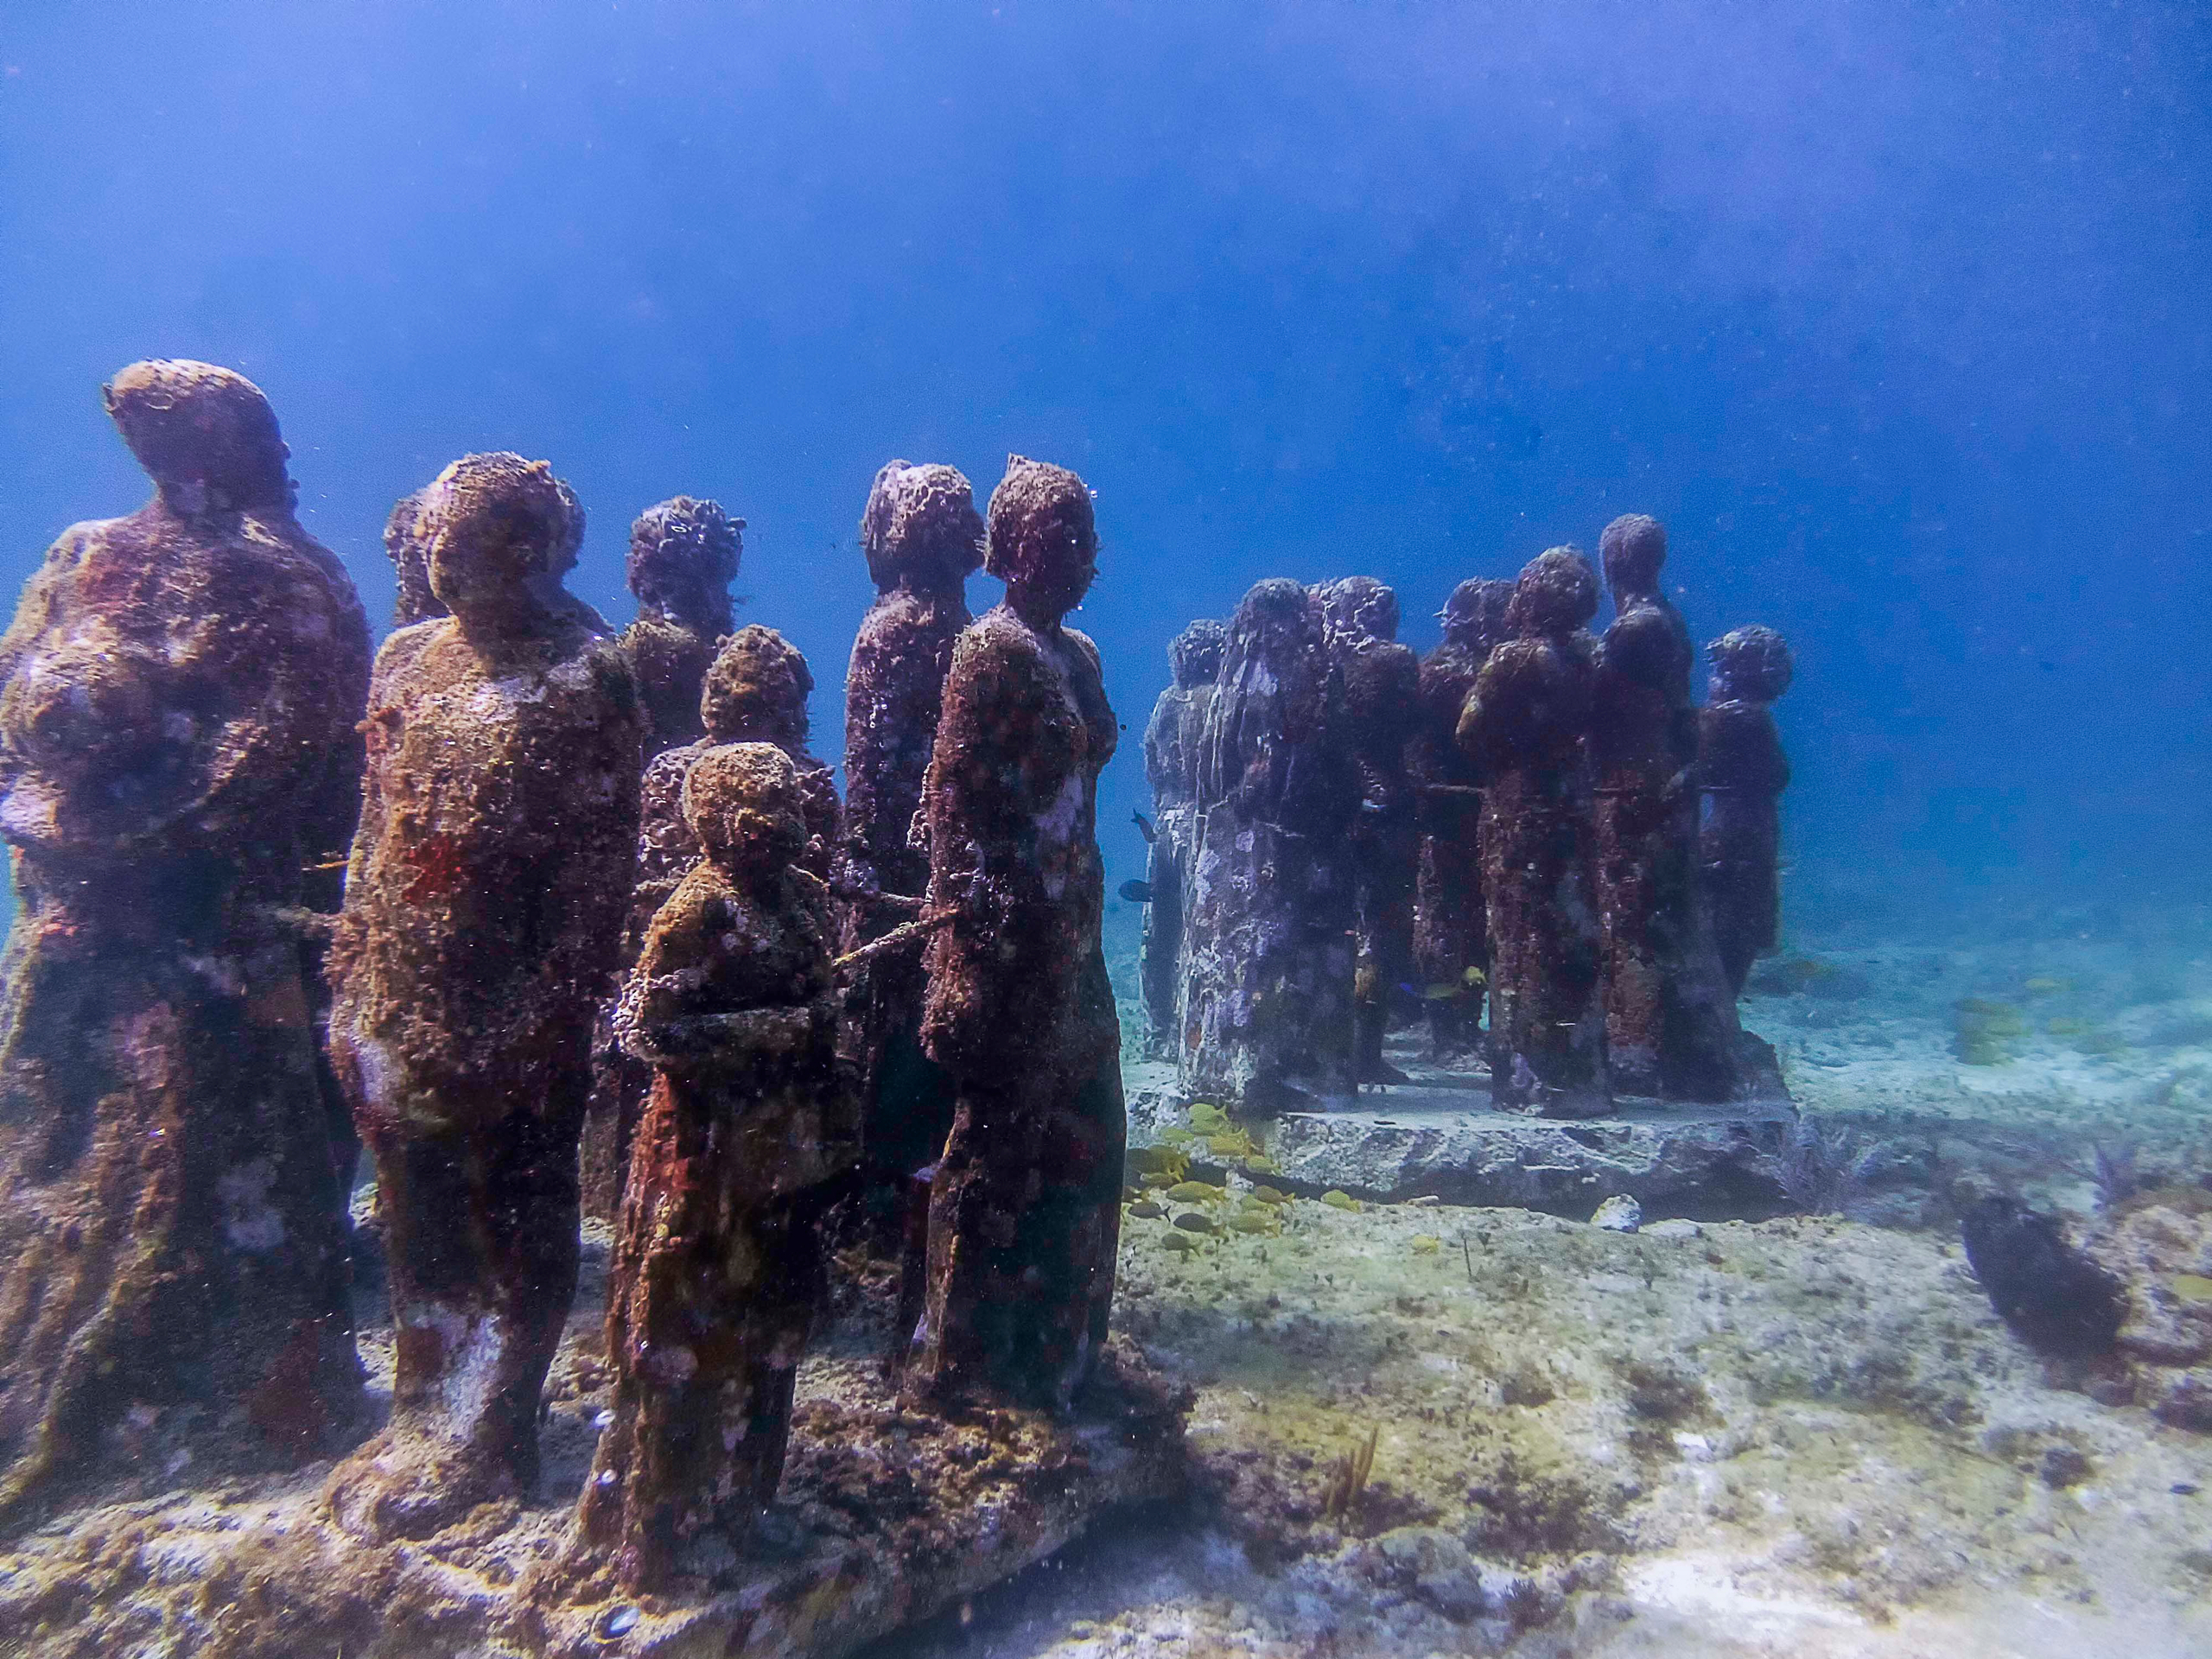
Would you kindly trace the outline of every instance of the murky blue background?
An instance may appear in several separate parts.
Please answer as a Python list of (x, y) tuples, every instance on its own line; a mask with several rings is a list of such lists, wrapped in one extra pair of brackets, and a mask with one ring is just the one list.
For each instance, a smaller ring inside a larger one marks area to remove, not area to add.
[(834, 757), (843, 655), (869, 592), (852, 533), (874, 469), (892, 454), (959, 463), (986, 495), (1010, 448), (1076, 466), (1096, 490), (1107, 555), (1087, 612), (1132, 741), (1109, 778), (1103, 837), (1116, 881), (1140, 869), (1136, 744), (1173, 629), (1266, 575), (1374, 572), (1396, 583), (1419, 645), (1446, 591), (1637, 509), (1664, 516), (1694, 629), (1767, 620), (1792, 637), (1801, 676), (1782, 713), (1799, 778), (1789, 803), (1794, 917), (1904, 926), (1955, 911), (2084, 925), (2143, 906), (2201, 918), (2208, 822), (2207, 620), (2212, 594), (2212, 22), (2197, 4), (1536, 3), (734, 4), (697, 0), (13, 4), (0, 21), (0, 582), (12, 588), (66, 523), (135, 507), (143, 484), (99, 410), (99, 382), (137, 356), (194, 355), (240, 366), (271, 393), (294, 448), (306, 522), (347, 559), (379, 621), (391, 588), (377, 534), (391, 501), (467, 449), (508, 446), (553, 460), (592, 515), (579, 590), (623, 620), (620, 555), (632, 514), (673, 493), (712, 493), (751, 521), (741, 590), (815, 663), (818, 743)]

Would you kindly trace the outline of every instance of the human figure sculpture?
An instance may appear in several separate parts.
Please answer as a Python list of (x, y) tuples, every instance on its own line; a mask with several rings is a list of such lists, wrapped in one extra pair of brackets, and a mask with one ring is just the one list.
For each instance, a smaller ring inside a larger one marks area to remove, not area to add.
[(1276, 1111), (1351, 1092), (1356, 904), (1350, 838), (1361, 801), (1341, 679), (1329, 661), (1319, 608), (1299, 582), (1275, 577), (1253, 586), (1230, 620), (1217, 689), (1207, 714), (1199, 759), (1197, 847), (1187, 879), (1188, 943), (1182, 1003), (1181, 1090), (1188, 1096)]
[(1584, 749), (1595, 682), (1595, 645), (1584, 627), (1597, 610), (1597, 577), (1577, 550), (1558, 547), (1539, 556), (1522, 570), (1507, 616), (1516, 636), (1491, 652), (1463, 713), (1456, 737), (1474, 764), (1483, 791), (1481, 835), (1486, 918), (1491, 950), (1490, 1048), (1493, 1101), (1499, 1107), (1558, 1117), (1593, 1117), (1610, 1109), (1600, 993), (1602, 944), (1592, 893), (1590, 804)]
[(1696, 893), (1697, 793), (1692, 773), (1697, 750), (1697, 717), (1689, 685), (1694, 655), (1687, 626), (1659, 587), (1667, 548), (1664, 528), (1648, 515), (1624, 515), (1610, 523), (1600, 539), (1601, 563), (1618, 613), (1602, 641), (1593, 691), (1588, 750), (1592, 778), (1596, 893), (1604, 937), (1608, 1065), (1615, 1093), (1722, 1102), (1736, 1091), (1738, 1027)]
[(701, 737), (699, 693), (721, 640), (734, 628), (734, 613), (729, 585), (740, 569), (744, 519), (733, 518), (714, 500), (679, 495), (648, 508), (633, 521), (626, 562), (626, 583), (638, 601), (638, 617), (622, 636), (651, 723), (647, 747), (648, 756)]
[(396, 630), (450, 614), (431, 590), (429, 577), (429, 548), (422, 510), (428, 490), (417, 490), (400, 498), (390, 512), (383, 533), (384, 545), (395, 569), (395, 596), (391, 626)]
[[(724, 641), (704, 679), (698, 715), (704, 736), (659, 753), (645, 768), (640, 790), (638, 858), (621, 955), (624, 963), (635, 963), (654, 916), (703, 853), (682, 804), (686, 777), (698, 760), (721, 745), (763, 742), (778, 747), (796, 768), (806, 836), (795, 856), (801, 868), (825, 881), (841, 833), (841, 815), (833, 772), (806, 749), (813, 679), (803, 655), (774, 629), (751, 624)], [(632, 1136), (652, 1084), (652, 1068), (620, 1045), (613, 1007), (606, 1007), (594, 1030), (593, 1096), (587, 1115), (582, 1157), (586, 1213), (613, 1221), (619, 1213)]]
[(614, 1250), (606, 1342), (615, 1379), (611, 1416), (578, 1506), (578, 1542), (592, 1555), (610, 1555), (617, 1581), (630, 1592), (662, 1588), (678, 1569), (681, 1547), (704, 1529), (741, 1548), (755, 1518), (774, 1497), (788, 1444), (796, 1366), (824, 1287), (818, 1223), (826, 1192), (857, 1160), (857, 1111), (835, 1052), (837, 1015), (829, 947), (834, 934), (825, 885), (800, 864), (810, 832), (802, 774), (781, 747), (744, 741), (709, 747), (688, 767), (681, 790), (683, 817), (702, 855), (657, 912), (616, 1020), (623, 1045), (654, 1074), (650, 1101), (638, 1130)]
[(464, 457), (441, 474), (427, 499), (432, 588), (454, 614), (392, 634), (379, 652), (369, 695), (369, 767), (332, 959), (335, 986), (331, 1046), (377, 1172), (397, 1343), (391, 1424), (334, 1473), (328, 1494), (340, 1523), (369, 1536), (424, 1536), (481, 1502), (526, 1491), (536, 1478), (538, 1395), (574, 1292), (578, 1261), (577, 1140), (589, 1083), (590, 1030), (630, 896), (645, 719), (627, 658), (594, 614), (560, 586), (576, 550), (575, 506), (545, 463), (501, 452)]
[(9, 938), (0, 1017), (0, 1518), (11, 1516), (95, 1453), (106, 1428), (134, 1406), (236, 1406), (283, 1455), (305, 1458), (359, 1400), (348, 1304), (343, 1187), (318, 1071), (309, 969), (318, 927), (310, 870), (344, 848), (355, 810), (370, 639), (365, 614), (340, 562), (299, 526), (278, 423), (261, 391), (234, 372), (195, 361), (134, 363), (104, 389), (107, 412), (156, 486), (153, 499), (130, 517), (73, 525), (48, 550), (0, 645), (0, 832), (11, 844), (18, 911)]
[(1779, 937), (1779, 800), (1790, 776), (1770, 705), (1788, 690), (1795, 671), (1791, 652), (1783, 636), (1769, 627), (1751, 626), (1732, 631), (1706, 646), (1713, 673), (1707, 707), (1700, 713), (1699, 786), (1704, 799), (1700, 855), (1702, 897), (1729, 994), (1739, 997), (1753, 960), (1777, 945)]
[(1095, 838), (1096, 781), (1118, 741), (1094, 645), (1061, 621), (1091, 587), (1097, 546), (1090, 495), (1073, 472), (1014, 455), (988, 504), (985, 568), (1007, 582), (1006, 600), (959, 636), (925, 788), (931, 906), (957, 914), (929, 944), (922, 1042), (956, 1084), (956, 1115), (929, 1188), (925, 1307), (906, 1369), (907, 1385), (925, 1396), (996, 1395), (1034, 1406), (1064, 1408), (1090, 1375), (1104, 1341), (1113, 1289), (1126, 1131), (1116, 1013), (1100, 939), (1103, 873)]
[(1358, 957), (1355, 975), (1354, 1076), (1363, 1084), (1404, 1084), (1408, 1077), (1382, 1058), (1390, 1012), (1414, 974), (1414, 897), (1419, 852), (1417, 800), (1408, 752), (1419, 732), (1420, 661), (1414, 652), (1395, 641), (1400, 612), (1394, 590), (1371, 576), (1351, 576), (1326, 584), (1319, 592), (1331, 657), (1344, 683), (1350, 745), (1360, 782), (1361, 804), (1353, 834)]
[(1408, 751), (1419, 798), (1421, 830), (1416, 887), (1414, 955), (1434, 1060), (1446, 1065), (1465, 1058), (1478, 1039), (1490, 961), (1481, 880), (1478, 780), (1471, 762), (1455, 740), (1458, 721), (1488, 652), (1505, 637), (1503, 615), (1515, 584), (1504, 579), (1471, 578), (1456, 586), (1440, 614), (1443, 640), (1421, 660), (1418, 691), (1419, 729)]
[(1198, 751), (1217, 679), (1227, 630), (1218, 621), (1203, 620), (1192, 622), (1168, 646), (1173, 683), (1158, 698), (1146, 731), (1143, 750), (1154, 811), (1147, 852), (1147, 898), (1141, 957), (1141, 982), (1147, 1018), (1149, 1045), (1155, 1058), (1172, 1058), (1180, 1046), (1178, 1006), (1185, 930), (1184, 877), (1194, 838)]
[[(930, 869), (922, 798), (957, 639), (971, 621), (963, 584), (982, 562), (984, 527), (966, 476), (950, 466), (892, 461), (878, 472), (865, 506), (858, 538), (878, 594), (861, 623), (849, 658), (845, 717), (846, 834), (833, 885), (847, 905), (843, 950), (860, 950), (918, 917)], [(861, 1202), (867, 1231), (878, 1245), (906, 1255), (903, 1326), (919, 1316), (927, 1193), (913, 1179), (941, 1154), (953, 1118), (953, 1084), (919, 1042), (925, 981), (919, 952), (891, 950), (868, 962), (849, 996), (849, 1049), (860, 1076), (865, 1164)]]

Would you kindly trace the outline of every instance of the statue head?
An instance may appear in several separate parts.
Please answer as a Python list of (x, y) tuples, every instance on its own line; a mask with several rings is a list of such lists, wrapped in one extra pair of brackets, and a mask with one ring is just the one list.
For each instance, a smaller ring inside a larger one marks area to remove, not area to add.
[(741, 567), (742, 519), (731, 518), (717, 502), (680, 495), (648, 508), (632, 522), (626, 562), (626, 583), (643, 610), (718, 636), (728, 630), (734, 619), (728, 587)]
[(1395, 642), (1399, 624), (1399, 607), (1394, 590), (1375, 577), (1355, 575), (1323, 583), (1313, 590), (1321, 606), (1332, 645), (1352, 645), (1370, 641)]
[(984, 569), (1008, 583), (1008, 602), (1026, 613), (1059, 617), (1082, 602), (1096, 575), (1097, 540), (1091, 494), (1077, 475), (1065, 468), (1010, 454), (1006, 472), (988, 503)]
[(1228, 632), (1224, 623), (1206, 618), (1192, 621), (1170, 642), (1168, 652), (1175, 686), (1184, 690), (1213, 683), (1217, 680)]
[(1587, 623), (1597, 613), (1599, 592), (1595, 574), (1578, 548), (1564, 546), (1546, 550), (1525, 565), (1517, 578), (1506, 614), (1512, 633), (1522, 638), (1562, 636)]
[(741, 742), (709, 748), (691, 762), (680, 798), (682, 814), (709, 859), (722, 870), (737, 874), (769, 874), (789, 867), (804, 852), (808, 841), (803, 791), (797, 767), (781, 749), (766, 742)]
[(429, 491), (427, 486), (400, 498), (391, 510), (383, 532), (384, 545), (395, 569), (396, 590), (392, 626), (399, 627), (448, 614), (447, 608), (430, 589), (429, 568), (429, 524), (424, 511)]
[(229, 369), (188, 359), (153, 359), (135, 363), (118, 372), (103, 390), (105, 407), (136, 458), (153, 480), (163, 500), (181, 513), (252, 510), (291, 512), (296, 496), (286, 469), (289, 454), (268, 399), (252, 382)]
[(550, 464), (504, 451), (467, 455), (447, 467), (423, 493), (419, 533), (428, 536), (429, 585), (434, 594), (468, 628), (531, 629), (555, 607), (563, 575), (574, 564), (582, 540), (582, 512), (572, 491), (555, 477)]
[(905, 580), (926, 589), (957, 586), (982, 563), (985, 526), (975, 506), (970, 482), (957, 467), (937, 464), (917, 465), (894, 459), (880, 470), (871, 488), (860, 527), (861, 545), (874, 582), (887, 592)]
[(1734, 629), (1709, 643), (1705, 649), (1712, 669), (1711, 695), (1713, 701), (1742, 701), (1768, 704), (1788, 690), (1794, 677), (1794, 658), (1786, 640), (1775, 630), (1759, 625)]
[(702, 724), (709, 738), (715, 743), (765, 742), (796, 747), (805, 742), (810, 725), (807, 705), (814, 683), (804, 656), (776, 630), (757, 624), (741, 628), (723, 645), (704, 678), (700, 707)]
[(1659, 521), (1645, 514), (1630, 514), (1615, 518), (1600, 534), (1600, 559), (1607, 587), (1617, 594), (1655, 592), (1667, 554), (1667, 533)]

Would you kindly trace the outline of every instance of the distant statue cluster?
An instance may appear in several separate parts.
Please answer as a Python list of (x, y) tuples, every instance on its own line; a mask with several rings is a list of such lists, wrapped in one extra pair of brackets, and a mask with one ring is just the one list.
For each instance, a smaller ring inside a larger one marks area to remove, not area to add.
[(1600, 638), (1587, 630), (1599, 608), (1599, 576), (1574, 548), (1542, 552), (1514, 581), (1470, 579), (1445, 602), (1442, 643), (1423, 660), (1398, 642), (1396, 597), (1373, 577), (1351, 577), (1312, 587), (1271, 578), (1247, 592), (1230, 622), (1196, 621), (1169, 646), (1173, 683), (1155, 704), (1144, 748), (1154, 800), (1141, 977), (1154, 1052), (1176, 1060), (1185, 1094), (1277, 1111), (1408, 1078), (1383, 1056), (1393, 1020), (1425, 1015), (1433, 1059), (1448, 1068), (1482, 1054), (1497, 1107), (1571, 1119), (1606, 1113), (1618, 1096), (1725, 1103), (1774, 1085), (1770, 1052), (1739, 1028), (1734, 1007), (1752, 960), (1777, 942), (1779, 801), (1789, 775), (1770, 709), (1792, 677), (1789, 648), (1770, 628), (1739, 628), (1710, 644), (1711, 701), (1694, 706), (1690, 633), (1660, 586), (1666, 534), (1656, 519), (1630, 514), (1605, 529), (1599, 554), (1617, 615)]
[[(774, 629), (734, 625), (743, 523), (711, 501), (677, 496), (635, 521), (626, 569), (639, 617), (619, 632), (563, 586), (582, 544), (582, 508), (547, 464), (505, 453), (467, 455), (397, 506), (385, 532), (399, 598), (380, 652), (340, 563), (301, 529), (276, 418), (250, 381), (210, 365), (156, 360), (118, 375), (107, 406), (156, 490), (138, 513), (66, 531), (28, 588), (0, 650), (0, 818), (19, 895), (0, 1021), (0, 1523), (12, 1523), (148, 1411), (213, 1402), (296, 1460), (356, 1414), (363, 1381), (348, 1301), (352, 1171), (370, 1155), (397, 1347), (391, 1421), (330, 1478), (330, 1513), (357, 1535), (421, 1538), (535, 1480), (543, 1386), (578, 1281), (580, 1217), (588, 1208), (615, 1228), (606, 1331), (614, 1400), (576, 1516), (577, 1552), (634, 1588), (666, 1581), (686, 1541), (710, 1530), (741, 1548), (783, 1470), (798, 1365), (823, 1293), (823, 1217), (840, 1199), (904, 1262), (893, 1367), (916, 1409), (969, 1399), (1065, 1410), (1098, 1365), (1112, 1297), (1125, 1138), (1117, 1018), (1103, 956), (1095, 785), (1118, 740), (1093, 644), (1062, 623), (1092, 584), (1097, 546), (1090, 493), (1072, 472), (1015, 455), (982, 516), (955, 468), (892, 461), (874, 480), (861, 534), (879, 597), (861, 625), (848, 683), (847, 799), (807, 747), (809, 666)], [(1004, 604), (972, 619), (963, 586), (978, 563), (1007, 584)]]

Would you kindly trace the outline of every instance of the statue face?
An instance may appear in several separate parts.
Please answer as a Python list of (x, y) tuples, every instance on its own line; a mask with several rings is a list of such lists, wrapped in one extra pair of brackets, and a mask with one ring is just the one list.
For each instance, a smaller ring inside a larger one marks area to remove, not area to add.
[(1095, 578), (1098, 545), (1090, 494), (1075, 473), (1015, 455), (989, 502), (985, 568), (1005, 580), (1022, 604), (1063, 615), (1082, 601)]
[(764, 874), (789, 867), (804, 850), (808, 840), (802, 794), (796, 768), (781, 750), (765, 743), (738, 743), (711, 749), (694, 762), (685, 783), (683, 801), (684, 817), (709, 856), (719, 866), (737, 874)]

